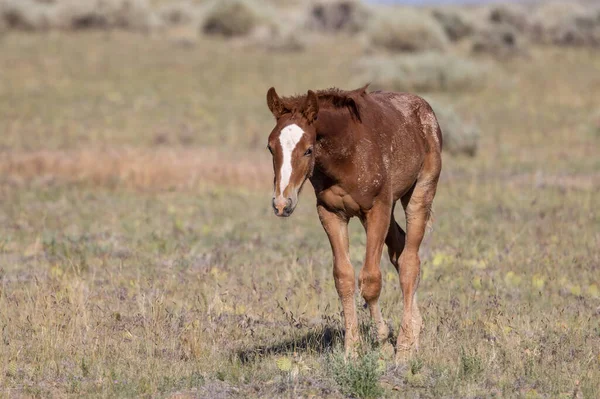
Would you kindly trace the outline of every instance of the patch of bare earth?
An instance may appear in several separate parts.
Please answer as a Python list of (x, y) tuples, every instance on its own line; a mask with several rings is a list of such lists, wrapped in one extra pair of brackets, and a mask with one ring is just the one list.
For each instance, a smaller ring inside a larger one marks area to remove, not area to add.
[(248, 152), (243, 153), (234, 151), (224, 152), (215, 149), (199, 148), (192, 149), (166, 148), (139, 149), (135, 148), (120, 148), (118, 149), (90, 149), (63, 151), (43, 150), (32, 152), (8, 152), (0, 153), (0, 175), (3, 180), (16, 184), (39, 180), (54, 180), (83, 183), (111, 187), (117, 186), (145, 190), (188, 189), (206, 185), (223, 185), (248, 189), (263, 188), (268, 186), (272, 173), (268, 159), (257, 154)]

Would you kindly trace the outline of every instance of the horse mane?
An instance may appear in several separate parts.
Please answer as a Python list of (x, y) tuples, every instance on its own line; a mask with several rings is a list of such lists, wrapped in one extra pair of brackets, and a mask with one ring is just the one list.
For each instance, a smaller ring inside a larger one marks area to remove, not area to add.
[[(368, 94), (367, 89), (369, 85), (368, 84), (358, 89), (348, 91), (337, 88), (331, 88), (323, 90), (319, 90), (315, 92), (319, 101), (319, 107), (322, 108), (331, 107), (335, 109), (348, 109), (352, 117), (361, 122), (360, 108), (361, 108), (359, 104), (360, 98)], [(307, 94), (281, 98), (287, 108), (291, 110), (297, 110), (301, 108), (306, 100)]]

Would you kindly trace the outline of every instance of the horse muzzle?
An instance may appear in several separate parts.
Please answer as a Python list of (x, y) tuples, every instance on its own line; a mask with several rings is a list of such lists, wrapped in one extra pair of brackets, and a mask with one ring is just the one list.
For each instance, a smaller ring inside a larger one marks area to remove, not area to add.
[(275, 215), (281, 217), (287, 217), (291, 215), (294, 210), (293, 202), (291, 198), (285, 198), (280, 196), (276, 198), (273, 198), (272, 203)]

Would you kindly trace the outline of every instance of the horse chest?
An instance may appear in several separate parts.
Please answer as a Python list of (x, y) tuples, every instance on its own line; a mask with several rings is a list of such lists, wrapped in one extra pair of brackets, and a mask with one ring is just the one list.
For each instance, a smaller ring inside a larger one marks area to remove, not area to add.
[(365, 204), (361, 204), (348, 192), (340, 186), (335, 185), (316, 193), (318, 201), (323, 204), (328, 208), (334, 210), (344, 213), (349, 216), (357, 216), (361, 214)]

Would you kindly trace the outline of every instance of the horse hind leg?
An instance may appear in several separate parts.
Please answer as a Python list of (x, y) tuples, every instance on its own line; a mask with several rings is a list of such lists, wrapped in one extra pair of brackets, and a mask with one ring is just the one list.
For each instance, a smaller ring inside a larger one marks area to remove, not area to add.
[(422, 318), (417, 304), (416, 293), (418, 287), (420, 275), (420, 265), (419, 250), (431, 212), (431, 208), (437, 185), (439, 173), (435, 173), (431, 178), (418, 181), (413, 191), (401, 199), (405, 209), (407, 225), (404, 247), (399, 257), (399, 273), (400, 283), (403, 294), (403, 304), (404, 312), (402, 320), (401, 330), (398, 336), (396, 357), (397, 361), (403, 361), (410, 357), (413, 351), (417, 351), (419, 344), (419, 336), (422, 326)]

